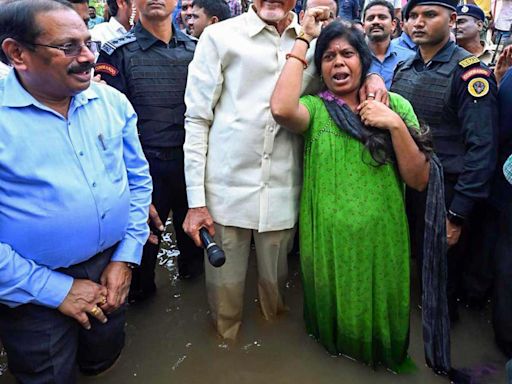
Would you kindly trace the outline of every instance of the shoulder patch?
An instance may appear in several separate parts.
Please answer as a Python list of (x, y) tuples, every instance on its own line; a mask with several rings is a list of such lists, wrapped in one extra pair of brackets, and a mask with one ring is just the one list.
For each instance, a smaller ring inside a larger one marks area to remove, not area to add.
[(465, 68), (472, 65), (479, 63), (481, 61), (475, 56), (471, 56), (462, 60), (458, 63), (462, 68)]
[(111, 65), (112, 64), (104, 63), (100, 63), (95, 65), (95, 73), (100, 72), (106, 73), (107, 74), (111, 76), (115, 76), (119, 73), (118, 69)]
[(491, 70), (482, 68), (472, 68), (474, 69), (469, 69), (464, 72), (461, 76), (462, 81), (466, 81), (472, 77), (479, 75), (487, 77), (490, 77), (491, 73)]
[(472, 96), (476, 98), (480, 98), (486, 95), (489, 91), (489, 81), (481, 77), (478, 77), (473, 79), (468, 83), (468, 91)]
[(131, 32), (129, 32), (121, 37), (107, 42), (102, 45), (101, 50), (102, 51), (106, 53), (108, 55), (112, 55), (114, 51), (118, 48), (131, 42), (136, 41), (136, 39), (135, 35)]

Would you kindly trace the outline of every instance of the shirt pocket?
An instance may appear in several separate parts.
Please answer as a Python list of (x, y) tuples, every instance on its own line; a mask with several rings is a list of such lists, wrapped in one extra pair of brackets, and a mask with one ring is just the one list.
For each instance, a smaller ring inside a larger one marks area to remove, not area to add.
[(109, 136), (99, 134), (97, 142), (97, 146), (106, 172), (111, 181), (115, 183), (121, 181), (126, 171), (124, 166), (123, 151), (123, 135), (121, 134)]

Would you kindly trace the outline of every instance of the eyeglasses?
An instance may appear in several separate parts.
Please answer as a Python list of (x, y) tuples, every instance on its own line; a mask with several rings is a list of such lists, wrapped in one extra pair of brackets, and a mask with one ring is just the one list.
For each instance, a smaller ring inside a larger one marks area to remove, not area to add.
[(89, 50), (94, 54), (96, 54), (100, 52), (101, 45), (101, 41), (88, 41), (83, 44), (67, 44), (62, 46), (50, 45), (34, 43), (28, 43), (35, 46), (40, 46), (44, 47), (57, 49), (63, 51), (65, 56), (71, 57), (80, 55), (82, 51), (83, 47), (85, 47)]

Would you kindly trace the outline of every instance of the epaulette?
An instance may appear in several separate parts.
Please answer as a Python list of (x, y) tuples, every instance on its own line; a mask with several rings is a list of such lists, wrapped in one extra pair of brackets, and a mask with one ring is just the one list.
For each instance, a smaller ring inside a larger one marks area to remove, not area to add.
[(480, 63), (480, 59), (475, 56), (471, 56), (459, 61), (458, 65), (462, 67), (462, 68), (466, 68), (472, 65)]
[(129, 43), (136, 41), (136, 38), (133, 32), (128, 32), (128, 33), (120, 37), (113, 40), (107, 42), (102, 45), (101, 50), (102, 51), (106, 53), (108, 55), (112, 55), (115, 50), (120, 47)]

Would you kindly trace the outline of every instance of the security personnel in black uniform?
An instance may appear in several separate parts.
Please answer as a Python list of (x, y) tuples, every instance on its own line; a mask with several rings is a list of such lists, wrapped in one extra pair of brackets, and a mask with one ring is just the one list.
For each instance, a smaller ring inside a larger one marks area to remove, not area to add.
[[(139, 0), (137, 4), (139, 9), (140, 19), (137, 25), (127, 35), (104, 44), (96, 65), (95, 73), (101, 74), (102, 79), (125, 94), (133, 105), (138, 115), (138, 128), (143, 149), (149, 164), (154, 187), (152, 202), (164, 224), (171, 208), (179, 251), (178, 266), (180, 278), (192, 278), (203, 272), (203, 253), (183, 231), (182, 225), (188, 209), (184, 171), (184, 157), (182, 148), (185, 136), (184, 123), (185, 104), (184, 97), (189, 64), (193, 57), (196, 43), (172, 25), (171, 16), (176, 4), (174, 0), (167, 0), (156, 3), (145, 0)], [(158, 246), (148, 242), (145, 246), (140, 268), (134, 271), (130, 295), (130, 300), (141, 300), (155, 292), (154, 273)]]
[[(440, 159), (444, 169), (445, 194), (447, 213), (448, 269), (448, 297), (450, 314), (452, 321), (458, 320), (457, 303), (461, 282), (461, 275), (466, 265), (465, 238), (470, 233), (472, 213), (476, 204), (488, 196), (491, 177), (495, 168), (497, 145), (497, 86), (493, 73), (475, 57), (449, 40), (450, 29), (455, 24), (457, 0), (410, 0), (406, 9), (406, 18), (411, 26), (411, 38), (419, 47), (417, 54), (399, 65), (395, 72), (391, 90), (402, 95), (410, 101), (420, 121), (428, 126), (431, 132), (434, 150)], [(421, 251), (423, 242), (424, 196), (408, 191), (408, 202), (412, 235), (413, 252), (421, 260)]]

